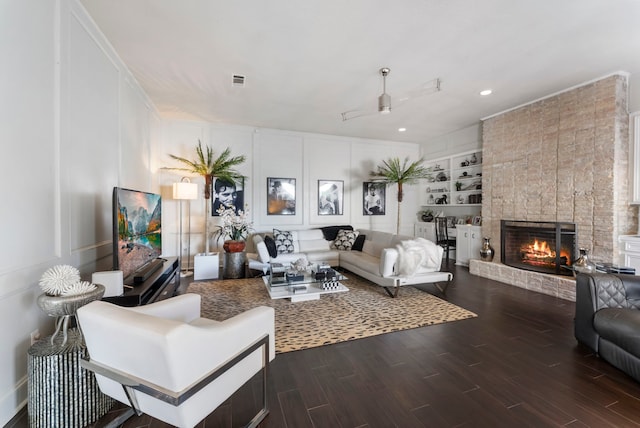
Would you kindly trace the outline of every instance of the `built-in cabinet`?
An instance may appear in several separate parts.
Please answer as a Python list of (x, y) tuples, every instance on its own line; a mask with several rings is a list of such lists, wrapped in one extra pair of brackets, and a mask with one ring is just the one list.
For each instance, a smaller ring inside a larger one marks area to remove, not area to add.
[(431, 241), (436, 242), (435, 222), (416, 222), (414, 226), (414, 236), (423, 238)]
[[(419, 237), (435, 242), (437, 241), (436, 231), (435, 226), (435, 222), (416, 222), (414, 226), (414, 236)], [(456, 239), (458, 233), (460, 233), (459, 228), (464, 227), (461, 225), (456, 227), (448, 228), (448, 235), (450, 239)], [(455, 249), (451, 249), (449, 253), (449, 259), (457, 259), (457, 254)]]
[(640, 235), (623, 235), (618, 238), (621, 248), (622, 266), (634, 268), (636, 272), (636, 274), (640, 274)]
[(426, 207), (437, 207), (442, 205), (461, 206), (480, 206), (482, 202), (482, 151), (472, 151), (429, 161), (424, 164), (430, 174), (425, 186), (422, 198), (422, 205)]
[(469, 259), (476, 259), (480, 258), (480, 250), (482, 246), (481, 227), (472, 225), (456, 225), (456, 264), (459, 265), (469, 266)]

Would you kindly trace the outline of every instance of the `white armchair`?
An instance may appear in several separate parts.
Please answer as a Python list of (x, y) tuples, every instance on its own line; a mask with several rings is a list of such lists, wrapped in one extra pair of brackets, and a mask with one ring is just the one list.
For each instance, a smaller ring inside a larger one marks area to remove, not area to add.
[(94, 372), (102, 392), (131, 407), (132, 411), (113, 423), (118, 424), (135, 413), (144, 413), (170, 424), (181, 427), (193, 427), (214, 410), (260, 370), (263, 374), (263, 407), (247, 426), (256, 426), (267, 414), (267, 365), (275, 357), (274, 326), (274, 309), (266, 307), (258, 307), (221, 322), (200, 317), (200, 295), (186, 294), (144, 306), (129, 308), (101, 301), (95, 301), (78, 309), (77, 318), (85, 339), (90, 359), (81, 362), (83, 367)]

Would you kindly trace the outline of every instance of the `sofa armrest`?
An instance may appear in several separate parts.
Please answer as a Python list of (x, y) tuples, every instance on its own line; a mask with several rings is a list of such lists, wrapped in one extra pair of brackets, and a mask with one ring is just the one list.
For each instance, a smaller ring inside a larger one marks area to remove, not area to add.
[[(640, 276), (633, 275), (619, 274), (614, 275), (620, 278), (624, 286), (626, 298), (629, 302), (634, 301), (640, 301)], [(635, 305), (630, 305), (631, 306), (637, 306)]]
[(270, 262), (270, 256), (262, 235), (255, 233), (252, 238), (260, 262), (267, 264)]
[(594, 316), (597, 311), (597, 294), (596, 287), (597, 275), (578, 273), (576, 280), (576, 296), (574, 326), (574, 335), (577, 340), (597, 353), (598, 349), (599, 334), (595, 329), (593, 323)]
[(380, 254), (380, 273), (382, 277), (389, 277), (395, 275), (395, 265), (398, 259), (398, 251), (394, 248), (383, 248)]

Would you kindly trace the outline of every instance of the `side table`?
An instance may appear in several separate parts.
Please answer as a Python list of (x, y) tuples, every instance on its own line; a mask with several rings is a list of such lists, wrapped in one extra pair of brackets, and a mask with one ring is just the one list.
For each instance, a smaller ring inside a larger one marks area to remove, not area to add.
[(244, 278), (245, 274), (246, 253), (244, 252), (224, 252), (224, 278), (236, 279), (239, 278)]
[(29, 427), (34, 428), (66, 427), (81, 428), (93, 423), (108, 412), (116, 401), (100, 392), (94, 374), (80, 367), (80, 359), (87, 356), (87, 351), (82, 334), (76, 327), (68, 330), (66, 339), (59, 336), (51, 339), (51, 335), (35, 343), (28, 349), (28, 411)]

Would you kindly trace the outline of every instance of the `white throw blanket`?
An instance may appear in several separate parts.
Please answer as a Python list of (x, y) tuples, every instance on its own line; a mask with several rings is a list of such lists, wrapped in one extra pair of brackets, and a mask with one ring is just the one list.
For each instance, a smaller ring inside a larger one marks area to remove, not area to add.
[(396, 246), (398, 253), (398, 273), (403, 276), (411, 277), (415, 275), (419, 267), (429, 268), (439, 270), (442, 257), (440, 247), (430, 240), (419, 237), (413, 240), (405, 240)]

